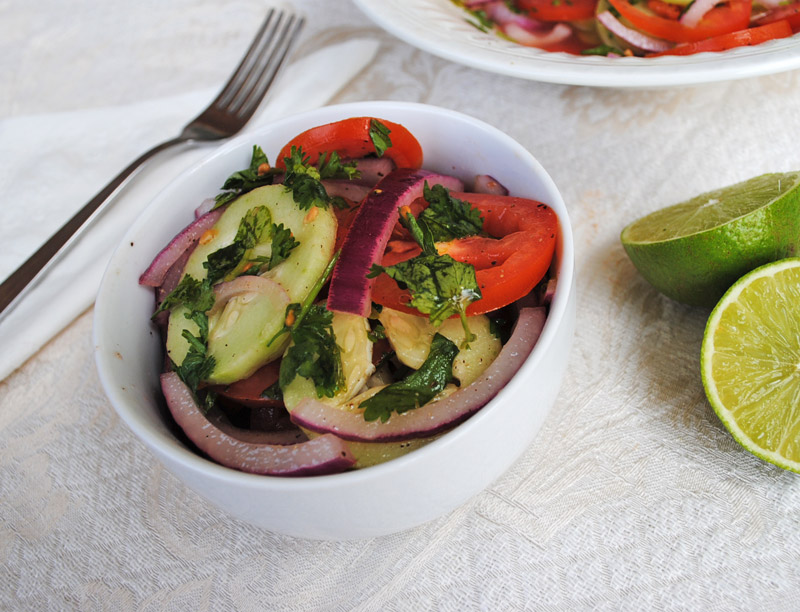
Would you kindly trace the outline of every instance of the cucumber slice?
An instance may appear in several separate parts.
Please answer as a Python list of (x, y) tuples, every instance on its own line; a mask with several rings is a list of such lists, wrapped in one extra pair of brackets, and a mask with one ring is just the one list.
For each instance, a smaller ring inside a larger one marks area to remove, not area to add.
[[(233, 243), (243, 215), (255, 207), (265, 206), (269, 211), (273, 222), (288, 228), (299, 243), (290, 253), (288, 258), (260, 276), (275, 283), (276, 288), (256, 291), (232, 298), (224, 307), (215, 306), (209, 319), (209, 354), (215, 358), (215, 367), (207, 383), (228, 384), (247, 377), (266, 363), (280, 356), (285, 348), (286, 340), (267, 346), (268, 340), (282, 328), (286, 305), (291, 302), (302, 302), (324, 270), (333, 254), (337, 225), (333, 211), (321, 209), (301, 210), (293, 200), (292, 195), (281, 185), (270, 185), (253, 190), (232, 202), (212, 229), (213, 239), (197, 247), (188, 260), (184, 273), (200, 280), (206, 278), (207, 272), (203, 265), (210, 254)], [(175, 308), (170, 315), (167, 340), (167, 352), (174, 363), (181, 364), (188, 350), (188, 343), (182, 334), (185, 329), (196, 335), (197, 331), (194, 323), (186, 318), (184, 308)], [(269, 256), (271, 252), (271, 236), (253, 249), (253, 256)]]
[[(368, 320), (359, 316), (345, 313), (335, 312), (332, 321), (333, 333), (341, 352), (342, 368), (345, 381), (344, 387), (333, 397), (323, 397), (318, 400), (334, 406), (345, 403), (359, 393), (375, 369), (372, 359), (372, 343), (367, 336), (369, 329)], [(313, 381), (297, 375), (283, 391), (284, 404), (289, 412), (305, 397), (317, 397)]]
[[(437, 331), (460, 347), (464, 344), (465, 334), (460, 319), (454, 318), (446, 320), (439, 328), (434, 327), (426, 317), (417, 316), (387, 308), (383, 308), (378, 318), (384, 327), (388, 339), (401, 362), (417, 370), (427, 358), (433, 336)], [(471, 384), (495, 358), (502, 347), (500, 340), (491, 332), (489, 319), (484, 314), (467, 318), (470, 331), (477, 337), (469, 343), (469, 348), (462, 347), (453, 362), (453, 375), (459, 382), (461, 387)]]

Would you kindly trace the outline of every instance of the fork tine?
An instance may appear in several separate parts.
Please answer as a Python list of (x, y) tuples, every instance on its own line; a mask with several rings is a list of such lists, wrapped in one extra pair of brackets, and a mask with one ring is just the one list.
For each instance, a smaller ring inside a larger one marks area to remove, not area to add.
[(304, 18), (291, 16), (287, 22), (280, 36), (275, 42), (270, 52), (263, 55), (261, 59), (261, 65), (253, 71), (237, 97), (233, 102), (231, 110), (243, 118), (251, 116), (255, 111), (275, 78), (292, 44), (297, 37), (304, 24)]
[(253, 64), (263, 55), (262, 47), (274, 38), (276, 30), (284, 13), (279, 13), (274, 21), (275, 9), (270, 8), (256, 35), (244, 56), (234, 72), (213, 102), (211, 106), (227, 106), (246, 80), (253, 68)]

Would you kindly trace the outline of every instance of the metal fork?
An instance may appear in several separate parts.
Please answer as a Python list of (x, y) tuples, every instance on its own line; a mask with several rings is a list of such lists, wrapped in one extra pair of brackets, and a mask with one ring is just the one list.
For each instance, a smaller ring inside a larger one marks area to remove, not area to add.
[(304, 23), (304, 18), (271, 8), (256, 36), (238, 67), (217, 97), (202, 113), (184, 127), (180, 135), (160, 144), (143, 154), (120, 173), (0, 285), (0, 321), (2, 321), (52, 265), (58, 260), (89, 226), (90, 222), (145, 162), (159, 152), (181, 143), (220, 140), (236, 134), (250, 119), (261, 102)]

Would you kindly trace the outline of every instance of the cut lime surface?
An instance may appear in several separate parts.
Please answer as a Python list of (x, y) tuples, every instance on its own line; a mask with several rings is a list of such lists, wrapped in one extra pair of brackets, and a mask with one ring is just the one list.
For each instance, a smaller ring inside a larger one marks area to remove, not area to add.
[(732, 286), (712, 312), (707, 324), (701, 350), (701, 366), (702, 378), (708, 400), (726, 428), (744, 448), (763, 459), (788, 470), (800, 472), (800, 258), (790, 258), (762, 266), (744, 276)]
[(669, 297), (687, 304), (713, 307), (728, 288), (745, 273), (763, 264), (800, 253), (800, 172), (761, 175), (743, 182), (705, 193), (681, 203), (654, 212), (631, 223), (621, 233), (622, 244), (634, 264), (648, 282)]

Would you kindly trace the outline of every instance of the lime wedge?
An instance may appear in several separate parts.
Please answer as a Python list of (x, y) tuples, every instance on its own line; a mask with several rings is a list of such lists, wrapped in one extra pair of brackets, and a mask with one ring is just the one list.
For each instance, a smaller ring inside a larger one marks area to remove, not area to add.
[(726, 428), (743, 447), (758, 457), (785, 469), (800, 472), (800, 258), (789, 258), (762, 266), (744, 276), (729, 289), (712, 312), (707, 324), (701, 350), (701, 372), (706, 394), (711, 405)]
[(672, 299), (691, 305), (713, 307), (728, 288), (741, 276), (760, 265), (800, 253), (800, 172), (764, 174), (740, 183), (705, 193), (686, 201), (654, 212), (631, 223), (621, 232), (621, 241), (628, 255), (643, 277), (657, 289)]

